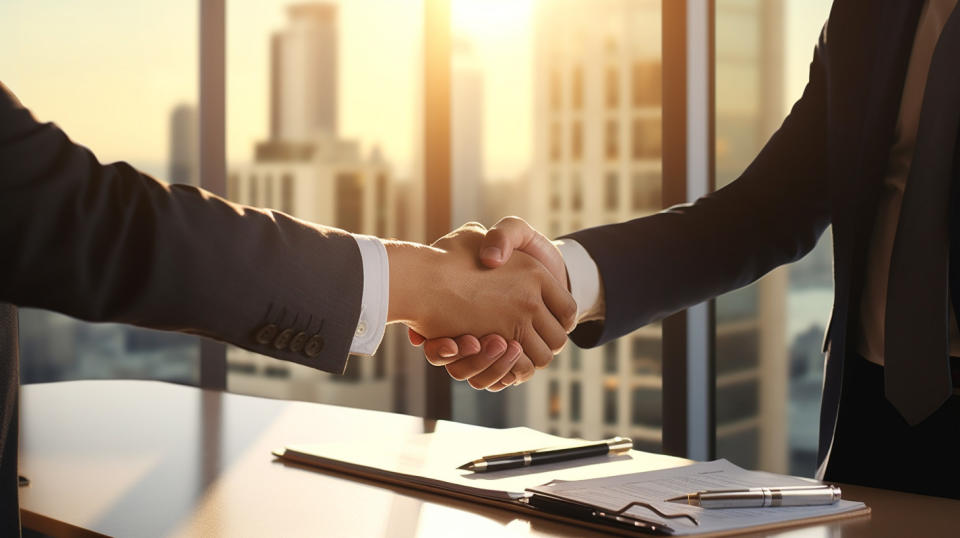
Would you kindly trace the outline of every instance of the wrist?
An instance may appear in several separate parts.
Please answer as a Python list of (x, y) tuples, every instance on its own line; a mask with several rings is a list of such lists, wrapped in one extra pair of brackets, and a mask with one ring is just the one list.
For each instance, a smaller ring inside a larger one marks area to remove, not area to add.
[(410, 242), (396, 241), (384, 241), (389, 261), (389, 302), (387, 316), (387, 323), (395, 322), (412, 323), (423, 318), (423, 305), (429, 303), (424, 298), (431, 288), (430, 282), (434, 280), (432, 274), (437, 266), (437, 258), (441, 251), (431, 247)]

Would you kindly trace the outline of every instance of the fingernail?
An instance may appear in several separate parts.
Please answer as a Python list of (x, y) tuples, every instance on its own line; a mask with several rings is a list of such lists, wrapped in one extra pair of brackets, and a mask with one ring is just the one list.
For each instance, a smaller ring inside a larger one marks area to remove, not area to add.
[(452, 357), (456, 355), (456, 352), (448, 348), (444, 348), (439, 351), (439, 355), (444, 358), (448, 358)]
[(516, 379), (516, 375), (511, 372), (508, 372), (500, 381), (500, 383), (505, 386), (509, 386), (513, 384), (513, 383)]
[(481, 257), (485, 259), (489, 259), (497, 261), (501, 261), (502, 253), (500, 248), (494, 247), (485, 247), (481, 253)]

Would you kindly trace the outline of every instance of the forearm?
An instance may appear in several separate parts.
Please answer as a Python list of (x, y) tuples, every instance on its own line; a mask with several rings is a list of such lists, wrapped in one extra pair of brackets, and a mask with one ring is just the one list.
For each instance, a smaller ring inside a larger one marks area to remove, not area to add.
[[(331, 371), (342, 371), (358, 317), (362, 282), (359, 251), (354, 240), (345, 232), (309, 224), (278, 213), (238, 206), (194, 188), (167, 186), (123, 163), (102, 166), (88, 150), (73, 143), (53, 124), (38, 124), (25, 110), (8, 107), (0, 112), (0, 192), (0, 247), (5, 259), (0, 266), (0, 301), (55, 310), (81, 319), (130, 323), (148, 327), (202, 334), (262, 353)], [(320, 349), (294, 351), (275, 338), (286, 329), (323, 342)], [(272, 330), (259, 332), (269, 324)]]

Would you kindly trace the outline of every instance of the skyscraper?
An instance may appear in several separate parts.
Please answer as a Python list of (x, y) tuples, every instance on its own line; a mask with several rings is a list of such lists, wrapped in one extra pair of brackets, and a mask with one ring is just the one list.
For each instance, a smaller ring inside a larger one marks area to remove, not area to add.
[(168, 177), (166, 179), (171, 183), (175, 183), (199, 186), (198, 133), (199, 126), (196, 107), (186, 104), (179, 104), (170, 113)]
[(451, 99), (452, 129), (451, 226), (458, 226), (469, 221), (480, 221), (483, 215), (484, 149), (483, 139), (484, 135), (483, 123), (484, 105), (483, 73), (470, 42), (464, 39), (457, 39), (454, 43), (452, 56)]
[(307, 3), (288, 6), (289, 25), (276, 33), (271, 38), (271, 81), (270, 136), (272, 140), (304, 141), (319, 133), (336, 135), (338, 131), (338, 44), (337, 5), (322, 3)]

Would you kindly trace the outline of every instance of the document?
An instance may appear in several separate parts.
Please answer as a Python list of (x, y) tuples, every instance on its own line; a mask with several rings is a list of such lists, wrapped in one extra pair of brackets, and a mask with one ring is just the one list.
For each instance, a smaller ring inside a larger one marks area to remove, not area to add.
[(630, 454), (619, 456), (601, 456), (490, 473), (478, 473), (457, 469), (464, 462), (493, 454), (541, 448), (583, 445), (583, 440), (558, 437), (523, 427), (504, 429), (483, 428), (439, 421), (435, 432), (377, 443), (363, 442), (332, 443), (320, 445), (291, 445), (274, 453), (279, 457), (330, 469), (355, 472), (374, 479), (392, 478), (391, 482), (430, 489), (441, 489), (492, 500), (512, 501), (523, 497), (527, 488), (558, 480), (582, 480), (687, 465), (688, 461), (679, 458), (630, 450)]
[[(640, 506), (632, 507), (626, 514), (672, 529), (674, 535), (721, 534), (747, 530), (760, 531), (804, 522), (869, 514), (869, 509), (862, 503), (844, 500), (829, 506), (763, 508), (706, 509), (665, 500), (701, 490), (808, 485), (815, 483), (811, 480), (742, 469), (725, 460), (694, 464), (684, 459), (632, 450), (627, 455), (594, 457), (490, 473), (474, 473), (456, 468), (465, 462), (492, 454), (582, 444), (582, 440), (561, 438), (526, 428), (494, 429), (438, 421), (434, 432), (387, 439), (289, 446), (273, 452), (283, 460), (328, 469), (386, 483), (438, 493), (595, 528), (623, 533), (638, 529), (613, 528), (584, 505), (609, 513), (617, 513), (630, 503), (640, 501), (656, 509)], [(580, 506), (575, 510), (531, 505), (529, 496), (537, 493)], [(698, 524), (685, 518), (684, 514), (694, 517)]]
[(707, 509), (664, 500), (702, 490), (740, 489), (754, 487), (810, 485), (815, 482), (805, 479), (763, 472), (747, 471), (726, 460), (719, 460), (682, 467), (572, 482), (560, 481), (529, 489), (534, 491), (603, 508), (614, 513), (636, 500), (648, 503), (663, 513), (673, 516), (686, 513), (698, 521), (698, 525), (686, 518), (679, 517), (663, 518), (648, 508), (636, 506), (625, 513), (644, 519), (672, 527), (677, 535), (712, 533), (771, 525), (779, 525), (789, 521), (827, 517), (866, 509), (862, 502), (842, 500), (832, 505), (754, 508)]

